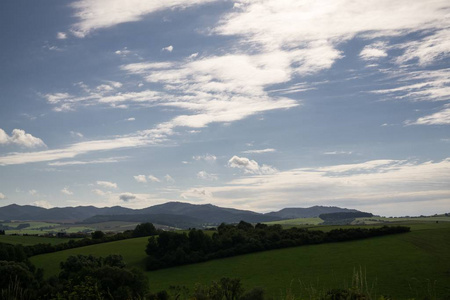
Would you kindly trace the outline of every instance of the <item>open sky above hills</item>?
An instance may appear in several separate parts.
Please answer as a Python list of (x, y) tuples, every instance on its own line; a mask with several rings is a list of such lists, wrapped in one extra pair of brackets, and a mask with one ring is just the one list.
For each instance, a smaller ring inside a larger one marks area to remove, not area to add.
[(205, 203), (264, 212), (289, 207), (328, 205), (354, 208), (384, 215), (412, 215), (450, 212), (450, 3), (444, 0), (406, 1), (371, 0), (361, 1), (340, 0), (304, 1), (255, 0), (249, 1), (183, 0), (150, 1), (132, 0), (25, 1), (16, 0), (0, 2), (0, 207), (11, 203), (32, 204), (45, 207), (88, 205), (140, 208), (170, 201), (182, 201), (198, 204)]

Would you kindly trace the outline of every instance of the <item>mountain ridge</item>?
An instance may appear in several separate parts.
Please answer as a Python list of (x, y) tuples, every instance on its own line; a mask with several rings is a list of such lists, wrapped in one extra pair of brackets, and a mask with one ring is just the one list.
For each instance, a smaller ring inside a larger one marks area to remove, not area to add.
[(164, 216), (170, 220), (183, 219), (189, 220), (185, 223), (194, 226), (198, 226), (208, 224), (210, 225), (223, 223), (236, 223), (242, 220), (252, 223), (276, 221), (286, 219), (308, 217), (317, 217), (323, 213), (346, 212), (357, 212), (357, 210), (337, 207), (317, 206), (306, 208), (284, 208), (279, 211), (267, 213), (259, 213), (248, 210), (241, 210), (233, 208), (228, 208), (216, 206), (212, 204), (192, 204), (185, 202), (178, 202), (174, 201), (148, 207), (141, 209), (134, 209), (117, 206), (100, 208), (93, 206), (61, 207), (56, 207), (47, 209), (40, 207), (28, 205), (21, 206), (16, 204), (0, 207), (0, 220), (41, 221), (76, 222), (83, 222), (99, 220), (105, 221), (120, 220), (135, 220), (141, 222), (148, 219), (148, 221), (159, 220)]

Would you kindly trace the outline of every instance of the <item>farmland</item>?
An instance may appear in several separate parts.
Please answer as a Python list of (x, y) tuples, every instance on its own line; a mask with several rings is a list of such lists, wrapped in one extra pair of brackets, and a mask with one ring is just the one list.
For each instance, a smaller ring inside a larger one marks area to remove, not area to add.
[[(352, 283), (352, 276), (355, 270), (361, 270), (372, 292), (378, 295), (390, 295), (400, 299), (411, 297), (421, 298), (428, 295), (450, 295), (448, 288), (450, 284), (450, 253), (450, 223), (421, 222), (408, 224), (412, 227), (412, 233), (348, 242), (306, 246), (269, 251), (216, 260), (203, 263), (147, 272), (152, 291), (167, 289), (172, 285), (183, 285), (191, 288), (197, 283), (205, 284), (223, 277), (241, 278), (245, 288), (260, 286), (265, 287), (267, 295), (278, 297), (289, 290), (296, 295), (301, 294), (305, 297), (314, 290), (318, 291), (338, 287), (350, 287)], [(59, 263), (71, 255), (88, 254), (103, 256), (114, 253), (121, 254), (129, 265), (143, 270), (143, 262), (146, 256), (144, 250), (147, 243), (147, 237), (126, 240), (96, 245), (32, 257), (31, 261), (38, 267), (44, 267), (47, 276), (58, 274)], [(326, 230), (334, 227), (327, 225)]]
[(0, 236), (0, 243), (17, 244), (21, 244), (25, 246), (36, 245), (34, 244), (42, 243), (56, 245), (56, 244), (65, 243), (69, 241), (71, 239), (67, 238), (53, 238), (49, 237), (31, 236), (8, 235), (2, 235), (4, 236)]

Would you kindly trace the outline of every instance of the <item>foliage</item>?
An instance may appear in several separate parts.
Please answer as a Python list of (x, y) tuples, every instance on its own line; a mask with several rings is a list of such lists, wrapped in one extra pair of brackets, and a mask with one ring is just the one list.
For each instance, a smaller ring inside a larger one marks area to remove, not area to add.
[(152, 223), (147, 222), (147, 223), (138, 224), (132, 233), (133, 237), (153, 236), (154, 235), (158, 234), (158, 232), (155, 227)]
[(356, 218), (373, 217), (373, 214), (364, 212), (335, 212), (337, 213), (332, 213), (320, 214), (319, 217), (320, 219), (324, 220), (324, 224), (348, 224), (352, 223)]
[(284, 229), (279, 225), (272, 225), (258, 224), (254, 227), (249, 223), (241, 221), (237, 226), (222, 224), (217, 228), (217, 232), (210, 237), (201, 230), (191, 229), (189, 233), (163, 232), (157, 237), (153, 236), (149, 240), (146, 250), (148, 257), (146, 261), (147, 270), (152, 270), (179, 265), (200, 262), (218, 258), (227, 257), (248, 253), (304, 245), (346, 241), (397, 233), (409, 232), (409, 227), (390, 227), (384, 226), (380, 228), (360, 228), (338, 229), (327, 232), (296, 228)]
[(0, 243), (0, 261), (11, 261), (22, 262), (26, 260), (27, 258), (26, 252), (23, 246), (19, 244), (20, 245), (13, 245), (2, 243)]
[(91, 235), (92, 239), (97, 240), (101, 239), (105, 237), (105, 233), (101, 231), (98, 230), (91, 233)]
[[(75, 240), (70, 240), (66, 243), (54, 244), (42, 243), (31, 245), (24, 247), (25, 252), (29, 257), (41, 254), (50, 253), (74, 248), (83, 247), (96, 244), (109, 242), (127, 239), (139, 236), (139, 234), (152, 235), (159, 233), (151, 223), (146, 223), (137, 225), (135, 230), (131, 231), (127, 231), (122, 233), (118, 233), (113, 235), (106, 235), (101, 231), (96, 231), (92, 233), (92, 239), (86, 238)], [(153, 234), (146, 234), (150, 232)], [(152, 228), (155, 229), (153, 232)]]

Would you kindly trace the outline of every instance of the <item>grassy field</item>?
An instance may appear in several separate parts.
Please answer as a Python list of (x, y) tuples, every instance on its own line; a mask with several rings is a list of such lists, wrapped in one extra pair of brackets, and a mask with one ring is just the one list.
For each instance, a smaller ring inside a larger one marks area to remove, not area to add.
[(265, 222), (263, 223), (270, 225), (279, 224), (284, 226), (286, 225), (290, 226), (309, 225), (317, 225), (323, 222), (323, 220), (317, 217), (315, 218), (302, 218), (283, 220), (279, 221)]
[(29, 221), (19, 222), (13, 221), (15, 222), (0, 222), (2, 224), (7, 226), (16, 228), (21, 224), (30, 224), (30, 226), (26, 228), (22, 229), (14, 229), (6, 230), (6, 234), (37, 234), (41, 235), (49, 233), (53, 233), (62, 232), (71, 233), (86, 232), (88, 233), (97, 230), (108, 232), (122, 232), (126, 230), (133, 230), (140, 222), (107, 222), (88, 224), (71, 224), (49, 223), (45, 222)]
[[(395, 299), (420, 298), (436, 294), (438, 299), (450, 296), (450, 223), (439, 223), (425, 222), (412, 224), (412, 233), (381, 237), (357, 241), (307, 246), (262, 252), (162, 270), (147, 272), (152, 291), (167, 289), (172, 285), (184, 285), (191, 288), (197, 283), (209, 283), (222, 277), (241, 278), (244, 286), (248, 288), (258, 286), (264, 287), (267, 294), (279, 299), (290, 290), (296, 295), (302, 295), (306, 298), (315, 291), (323, 291), (332, 288), (352, 286), (352, 276), (355, 270), (362, 270), (374, 295), (392, 295)], [(129, 265), (142, 269), (147, 238), (138, 238), (68, 250), (60, 252), (32, 257), (32, 262), (46, 271), (46, 276), (57, 274), (59, 262), (74, 254), (90, 254), (104, 256), (114, 253), (122, 254)], [(337, 228), (328, 226), (323, 229)]]
[(146, 256), (145, 251), (148, 239), (148, 237), (141, 238), (136, 238), (100, 244), (66, 250), (53, 253), (35, 256), (30, 259), (32, 263), (41, 268), (44, 268), (46, 277), (59, 274), (59, 263), (67, 259), (69, 256), (78, 254), (100, 256), (106, 256), (110, 254), (121, 254), (128, 265), (144, 270), (144, 260)]
[(69, 241), (71, 239), (67, 238), (51, 238), (47, 237), (31, 236), (17, 236), (5, 235), (1, 235), (0, 238), (0, 243), (19, 244), (21, 244), (25, 246), (33, 245), (41, 243), (56, 245), (56, 244), (65, 243)]

